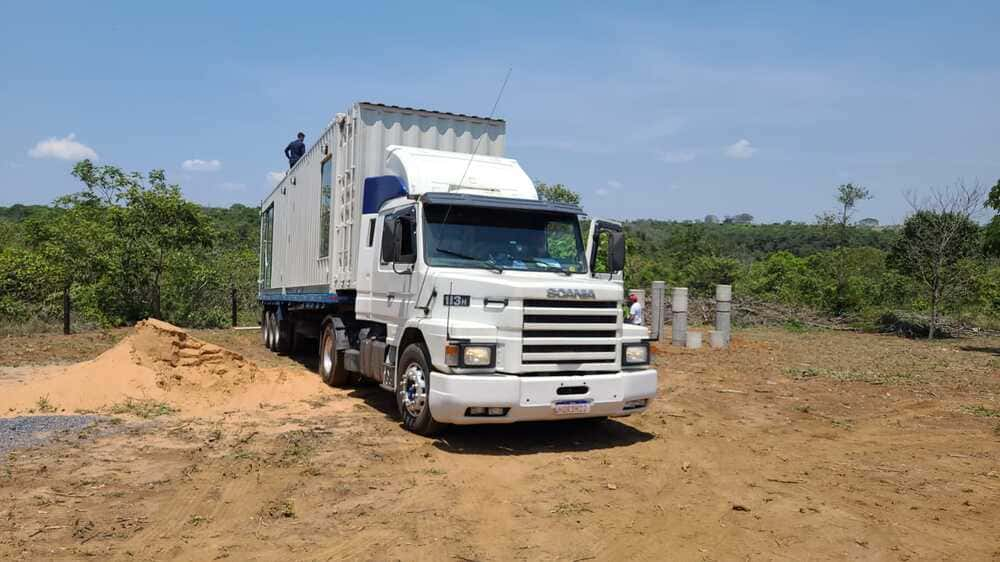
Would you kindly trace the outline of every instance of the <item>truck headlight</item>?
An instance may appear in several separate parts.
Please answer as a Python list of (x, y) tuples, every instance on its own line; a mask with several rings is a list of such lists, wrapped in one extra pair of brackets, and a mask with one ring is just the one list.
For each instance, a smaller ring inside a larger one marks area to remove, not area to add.
[(453, 367), (491, 367), (495, 366), (495, 345), (488, 344), (450, 343), (446, 346), (445, 355), (445, 360), (447, 365)]
[(462, 360), (463, 365), (469, 367), (485, 367), (492, 365), (493, 355), (493, 351), (492, 347), (486, 346), (467, 346), (463, 347)]
[(623, 344), (623, 350), (622, 361), (623, 365), (644, 365), (649, 364), (650, 360), (649, 353), (649, 346), (648, 342), (641, 342), (637, 343), (627, 343)]

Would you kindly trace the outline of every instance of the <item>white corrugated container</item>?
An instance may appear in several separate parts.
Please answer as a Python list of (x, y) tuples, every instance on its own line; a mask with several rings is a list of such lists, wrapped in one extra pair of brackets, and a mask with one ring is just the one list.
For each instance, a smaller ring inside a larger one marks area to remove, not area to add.
[[(505, 124), (502, 120), (361, 102), (354, 105), (348, 115), (340, 114), (262, 203), (262, 262), (260, 284), (261, 292), (323, 293), (356, 288), (356, 250), (359, 242), (363, 179), (385, 174), (386, 146), (397, 145), (444, 150), (471, 154), (473, 150), (482, 155), (503, 156), (505, 141)], [(321, 177), (323, 165), (328, 159), (332, 165), (332, 207), (330, 212), (328, 256), (321, 256)], [(272, 246), (268, 253), (268, 238)]]

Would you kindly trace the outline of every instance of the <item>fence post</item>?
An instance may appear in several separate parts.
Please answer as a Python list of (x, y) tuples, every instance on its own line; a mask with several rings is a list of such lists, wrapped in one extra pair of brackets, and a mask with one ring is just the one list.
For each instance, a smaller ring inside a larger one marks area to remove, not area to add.
[(724, 344), (722, 345), (728, 345), (731, 339), (731, 302), (732, 290), (731, 285), (716, 285), (716, 307), (715, 330), (721, 332)]
[(68, 336), (71, 332), (71, 310), (70, 289), (70, 285), (65, 285), (63, 291), (63, 333)]
[(665, 281), (653, 281), (651, 289), (651, 312), (650, 316), (651, 326), (651, 338), (655, 341), (659, 340), (664, 322), (663, 323)]
[(688, 300), (688, 289), (683, 287), (674, 287), (672, 291), (672, 344), (676, 346), (686, 346)]
[(235, 287), (231, 287), (231, 317), (232, 327), (236, 328), (238, 319), (237, 308), (237, 291)]

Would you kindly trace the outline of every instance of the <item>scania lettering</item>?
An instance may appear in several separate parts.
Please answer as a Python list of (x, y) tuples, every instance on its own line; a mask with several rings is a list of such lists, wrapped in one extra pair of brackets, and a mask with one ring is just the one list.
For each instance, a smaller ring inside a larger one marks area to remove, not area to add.
[(624, 231), (616, 222), (585, 219), (579, 206), (540, 201), (533, 182), (516, 161), (503, 156), (507, 125), (503, 120), (362, 102), (337, 117), (262, 203), (259, 291), (263, 344), (281, 354), (318, 347), (318, 372), (325, 382), (338, 387), (363, 376), (394, 394), (404, 427), (421, 434), (431, 434), (450, 424), (478, 424), (633, 415), (646, 409), (657, 391), (657, 373), (651, 363), (647, 329), (622, 322)]

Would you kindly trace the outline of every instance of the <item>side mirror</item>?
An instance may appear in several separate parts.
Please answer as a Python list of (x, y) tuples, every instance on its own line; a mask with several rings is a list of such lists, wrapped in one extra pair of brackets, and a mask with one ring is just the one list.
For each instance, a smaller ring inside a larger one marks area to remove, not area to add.
[(407, 264), (414, 264), (416, 260), (415, 225), (414, 217), (409, 215), (402, 215), (397, 219), (395, 231), (397, 244), (396, 247), (396, 263)]
[(384, 263), (392, 263), (397, 261), (398, 243), (397, 244), (398, 220), (396, 217), (385, 217), (384, 222), (381, 243), (381, 261)]
[(618, 272), (624, 270), (626, 253), (625, 236), (624, 232), (620, 232), (610, 231), (608, 264), (611, 272)]

